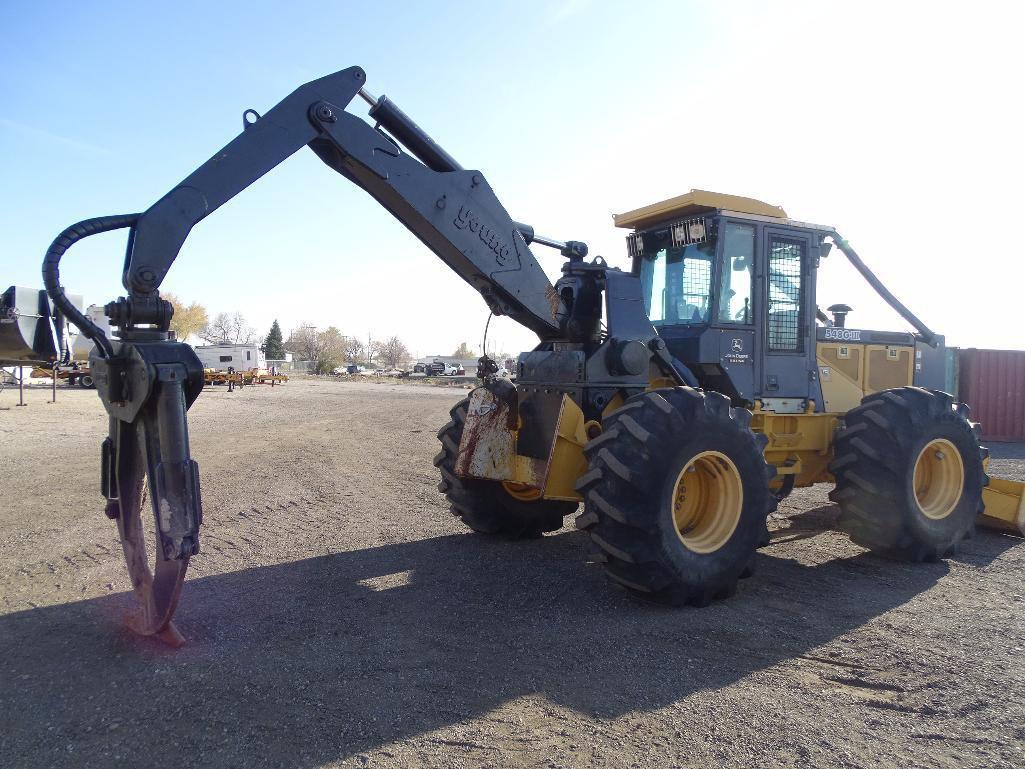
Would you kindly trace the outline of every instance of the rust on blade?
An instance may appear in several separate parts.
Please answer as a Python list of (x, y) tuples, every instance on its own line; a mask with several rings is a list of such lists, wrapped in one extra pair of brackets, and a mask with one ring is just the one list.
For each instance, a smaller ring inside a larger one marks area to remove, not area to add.
[(471, 393), (454, 472), (462, 477), (514, 482), (538, 489), (543, 487), (547, 464), (544, 460), (521, 456), (516, 453), (516, 433), (510, 426), (513, 405), (509, 399), (500, 397), (485, 387), (479, 387)]
[(137, 634), (154, 637), (175, 648), (184, 644), (184, 638), (174, 625), (172, 619), (177, 607), (188, 564), (190, 559), (164, 560), (158, 532), (153, 532), (156, 542), (155, 566), (151, 571), (148, 560), (145, 531), (142, 522), (142, 513), (147, 507), (147, 486), (142, 460), (132, 463), (128, 478), (123, 479), (122, 494), (116, 505), (116, 517), (122, 548), (137, 604), (136, 612), (125, 620), (128, 627)]

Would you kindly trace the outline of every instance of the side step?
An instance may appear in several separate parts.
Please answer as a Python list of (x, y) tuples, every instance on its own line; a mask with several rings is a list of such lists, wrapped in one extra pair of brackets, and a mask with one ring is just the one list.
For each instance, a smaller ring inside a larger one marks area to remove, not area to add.
[(991, 477), (988, 486), (984, 488), (982, 496), (986, 511), (980, 515), (977, 522), (980, 526), (999, 530), (1020, 536), (1025, 536), (1025, 483)]

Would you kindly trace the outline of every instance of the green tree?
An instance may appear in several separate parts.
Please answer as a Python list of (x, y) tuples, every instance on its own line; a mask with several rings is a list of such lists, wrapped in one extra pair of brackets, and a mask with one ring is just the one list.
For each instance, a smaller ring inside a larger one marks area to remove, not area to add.
[(462, 342), (458, 348), (453, 353), (451, 357), (468, 359), (477, 357), (473, 349), (469, 347), (466, 342)]
[(186, 306), (176, 295), (169, 293), (163, 293), (163, 298), (171, 303), (173, 310), (173, 314), (170, 325), (171, 330), (175, 332), (176, 338), (180, 341), (186, 341), (191, 335), (198, 335), (208, 326), (208, 316), (205, 307), (194, 302)]
[(337, 327), (331, 326), (320, 334), (321, 353), (317, 365), (317, 373), (329, 374), (343, 363), (345, 358), (345, 338)]
[(265, 355), (268, 360), (281, 360), (285, 358), (285, 350), (282, 332), (277, 320), (275, 319), (265, 340)]

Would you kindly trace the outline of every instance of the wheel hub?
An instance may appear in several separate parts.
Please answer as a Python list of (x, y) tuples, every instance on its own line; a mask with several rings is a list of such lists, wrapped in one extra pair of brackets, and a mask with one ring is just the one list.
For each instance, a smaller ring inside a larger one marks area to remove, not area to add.
[(944, 519), (953, 512), (962, 495), (965, 477), (963, 462), (960, 453), (952, 443), (945, 439), (935, 439), (926, 444), (919, 454), (915, 464), (913, 481), (916, 500), (919, 508), (926, 517), (935, 520)]
[(704, 451), (692, 457), (680, 471), (673, 490), (673, 519), (676, 532), (684, 546), (694, 552), (704, 554), (716, 551), (728, 542), (739, 524), (743, 502), (743, 487), (740, 474), (732, 460), (723, 453), (715, 451)]
[(525, 502), (531, 502), (536, 501), (542, 498), (542, 490), (525, 484), (508, 481), (502, 481), (502, 487), (512, 498)]

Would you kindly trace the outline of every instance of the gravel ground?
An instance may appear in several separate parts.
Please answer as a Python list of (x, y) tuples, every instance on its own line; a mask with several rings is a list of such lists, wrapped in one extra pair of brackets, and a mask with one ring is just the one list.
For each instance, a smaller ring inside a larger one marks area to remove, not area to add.
[[(1025, 765), (1024, 543), (1009, 537), (982, 532), (952, 561), (911, 566), (870, 556), (831, 528), (836, 515), (823, 487), (796, 492), (770, 521), (773, 538), (735, 598), (702, 610), (666, 610), (639, 604), (608, 584), (599, 569), (585, 564), (586, 541), (572, 526), (536, 541), (506, 543), (464, 532), (436, 490), (435, 435), (461, 390), (387, 384), (294, 381), (283, 388), (207, 389), (191, 412), (193, 451), (202, 469), (206, 518), (202, 555), (193, 560), (177, 621), (189, 644), (176, 652), (131, 635), (119, 623), (131, 600), (113, 525), (101, 515), (97, 450), (107, 422), (95, 393), (64, 388), (53, 406), (47, 389), (30, 389), (27, 408), (16, 408), (16, 390), (0, 397), (0, 767), (224, 766), (229, 767), (710, 767), (1020, 767)], [(993, 473), (1025, 480), (1025, 445), (994, 445)]]

